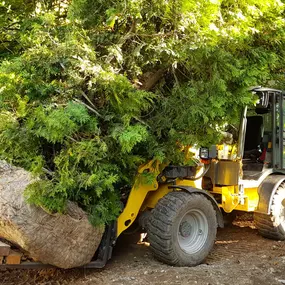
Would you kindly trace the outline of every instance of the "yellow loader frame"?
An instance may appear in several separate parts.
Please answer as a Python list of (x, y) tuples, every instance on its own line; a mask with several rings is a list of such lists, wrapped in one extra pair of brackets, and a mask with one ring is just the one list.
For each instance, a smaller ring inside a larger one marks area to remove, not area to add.
[[(151, 161), (139, 167), (137, 175), (133, 186), (130, 192), (127, 203), (123, 211), (118, 218), (117, 223), (117, 237), (128, 228), (129, 228), (136, 219), (139, 213), (144, 211), (148, 209), (153, 209), (156, 205), (159, 200), (174, 189), (169, 187), (172, 185), (165, 183), (166, 184), (161, 184), (157, 182), (156, 177), (160, 174), (163, 167), (159, 161), (150, 160)], [(175, 185), (178, 186), (188, 186), (193, 187), (197, 189), (202, 189), (202, 178), (191, 181), (189, 180), (177, 179)], [(143, 176), (142, 178), (143, 173), (153, 174), (154, 180), (145, 184)]]

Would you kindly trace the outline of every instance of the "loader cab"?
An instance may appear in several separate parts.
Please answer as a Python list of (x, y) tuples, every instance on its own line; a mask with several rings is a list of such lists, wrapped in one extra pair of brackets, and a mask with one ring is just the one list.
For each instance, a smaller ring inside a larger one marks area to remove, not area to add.
[(236, 155), (227, 155), (228, 147), (224, 150), (225, 156), (220, 156), (214, 145), (214, 152), (209, 151), (211, 160), (209, 169), (203, 179), (203, 188), (212, 191), (213, 187), (217, 187), (237, 185), (249, 185), (250, 180), (253, 186), (257, 186), (269, 175), (273, 173), (285, 173), (285, 141), (283, 137), (285, 117), (285, 101), (284, 93), (279, 90), (267, 88), (256, 87), (249, 90), (256, 95), (258, 102), (255, 107), (251, 108), (245, 107), (242, 113), (238, 133), (237, 151)]
[(258, 98), (258, 102), (254, 109), (244, 109), (242, 116), (239, 133), (238, 152), (238, 156), (242, 158), (243, 172), (243, 179), (251, 179), (256, 180), (260, 178), (264, 172), (274, 172), (278, 171), (282, 172), (285, 167), (285, 154), (284, 156), (285, 146), (283, 137), (284, 127), (284, 94), (280, 90), (258, 87), (251, 90)]

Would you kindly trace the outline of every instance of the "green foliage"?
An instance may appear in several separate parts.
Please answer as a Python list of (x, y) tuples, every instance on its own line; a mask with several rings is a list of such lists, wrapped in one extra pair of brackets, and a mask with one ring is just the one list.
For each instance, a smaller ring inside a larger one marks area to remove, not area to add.
[[(67, 200), (75, 201), (88, 212), (93, 224), (107, 223), (116, 218), (121, 210), (120, 190), (131, 187), (138, 166), (152, 158), (186, 164), (181, 145), (208, 145), (218, 142), (220, 131), (226, 123), (236, 122), (240, 109), (247, 104), (253, 104), (254, 98), (247, 90), (249, 86), (264, 85), (280, 88), (284, 87), (284, 4), (276, 0), (225, 1), (153, 0), (107, 0), (37, 1), (13, 0), (0, 3), (0, 158), (33, 172), (39, 179), (26, 190), (27, 200), (51, 212), (64, 212)], [(142, 175), (142, 180), (152, 182), (154, 178)]]
[(146, 141), (147, 139), (148, 132), (146, 127), (139, 124), (137, 124), (133, 126), (129, 126), (125, 129), (121, 128), (115, 128), (112, 135), (114, 139), (118, 139), (119, 142), (121, 146), (121, 151), (124, 153), (130, 153), (136, 144)]
[(27, 121), (27, 126), (33, 134), (39, 137), (45, 138), (48, 142), (55, 143), (63, 143), (64, 139), (70, 136), (79, 130), (80, 126), (89, 121), (90, 117), (87, 112), (86, 108), (81, 105), (69, 102), (66, 107), (57, 107), (49, 106), (45, 108), (42, 106), (36, 107), (29, 117)]
[(24, 195), (29, 203), (32, 203), (42, 208), (51, 213), (56, 212), (63, 213), (66, 205), (67, 196), (64, 190), (59, 187), (55, 185), (50, 181), (40, 180), (42, 181), (37, 181), (30, 185), (25, 192)]

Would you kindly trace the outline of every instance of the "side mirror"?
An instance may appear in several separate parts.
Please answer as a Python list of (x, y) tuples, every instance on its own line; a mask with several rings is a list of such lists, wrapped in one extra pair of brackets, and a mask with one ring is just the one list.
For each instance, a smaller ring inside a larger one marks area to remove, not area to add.
[(260, 91), (256, 92), (256, 93), (259, 98), (259, 101), (256, 107), (259, 108), (266, 108), (268, 107), (269, 99), (269, 92), (267, 91)]

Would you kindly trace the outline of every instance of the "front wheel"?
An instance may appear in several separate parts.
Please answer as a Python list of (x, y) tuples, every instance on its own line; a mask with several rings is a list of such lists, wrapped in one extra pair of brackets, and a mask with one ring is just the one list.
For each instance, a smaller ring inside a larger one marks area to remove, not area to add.
[(171, 265), (182, 266), (195, 266), (201, 263), (207, 257), (213, 246), (216, 237), (217, 225), (216, 213), (211, 202), (203, 194), (191, 194), (180, 191), (169, 193), (161, 199), (159, 201), (153, 211), (148, 224), (148, 237), (152, 251), (157, 259)]

